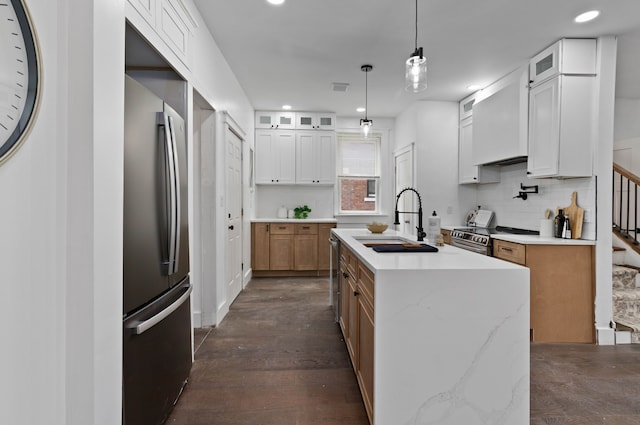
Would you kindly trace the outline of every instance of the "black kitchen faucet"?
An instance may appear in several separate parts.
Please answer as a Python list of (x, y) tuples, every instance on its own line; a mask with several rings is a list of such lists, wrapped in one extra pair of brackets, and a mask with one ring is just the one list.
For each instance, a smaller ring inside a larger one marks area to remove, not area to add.
[[(424, 238), (426, 235), (423, 228), (423, 217), (422, 208), (421, 197), (418, 191), (412, 187), (408, 187), (401, 190), (398, 194), (396, 198), (395, 213), (395, 220), (394, 225), (400, 225), (399, 216), (400, 213), (411, 214), (418, 214), (418, 226), (416, 227), (417, 231), (417, 241), (424, 241)], [(401, 195), (406, 191), (413, 191), (417, 195), (419, 203), (419, 207), (417, 212), (411, 211), (398, 211), (398, 202)]]

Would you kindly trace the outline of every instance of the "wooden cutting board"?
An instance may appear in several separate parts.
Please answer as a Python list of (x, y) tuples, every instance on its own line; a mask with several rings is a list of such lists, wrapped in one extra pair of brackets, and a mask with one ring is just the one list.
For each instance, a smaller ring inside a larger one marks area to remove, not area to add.
[[(563, 214), (569, 217), (572, 234), (572, 239), (581, 239), (584, 214), (584, 209), (579, 207), (577, 204), (577, 192), (574, 191), (571, 196), (571, 204), (568, 206), (563, 208)], [(560, 208), (560, 207), (556, 207), (556, 216)]]

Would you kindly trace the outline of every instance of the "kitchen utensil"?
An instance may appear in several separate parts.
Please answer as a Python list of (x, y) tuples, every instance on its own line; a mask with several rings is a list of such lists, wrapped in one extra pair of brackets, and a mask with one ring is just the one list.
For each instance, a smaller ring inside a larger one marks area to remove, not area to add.
[(478, 210), (478, 211), (474, 219), (475, 226), (485, 228), (490, 227), (490, 224), (494, 216), (494, 215), (493, 211), (487, 210)]
[(549, 209), (548, 208), (545, 212), (545, 219), (551, 219), (552, 217), (553, 212)]
[[(539, 236), (541, 237), (545, 237), (549, 238), (553, 237), (553, 230), (554, 226), (553, 225), (554, 223), (552, 219), (543, 219), (541, 220), (540, 221), (540, 232)], [(552, 211), (548, 210), (546, 211), (550, 212)]]
[[(579, 207), (577, 204), (577, 192), (574, 191), (571, 196), (571, 203), (569, 206), (562, 208), (564, 215), (568, 216), (571, 224), (572, 239), (581, 239), (584, 213), (584, 209)], [(560, 209), (560, 207), (557, 207), (556, 212)]]

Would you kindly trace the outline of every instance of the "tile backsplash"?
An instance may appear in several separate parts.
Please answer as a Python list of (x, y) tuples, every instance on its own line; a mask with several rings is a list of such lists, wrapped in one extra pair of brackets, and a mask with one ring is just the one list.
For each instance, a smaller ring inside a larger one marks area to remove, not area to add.
[[(478, 185), (477, 196), (477, 205), (495, 212), (494, 225), (518, 227), (533, 230), (540, 230), (540, 220), (544, 218), (545, 209), (551, 209), (554, 216), (557, 207), (565, 207), (570, 205), (572, 192), (578, 192), (577, 205), (585, 210), (585, 218), (583, 224), (582, 239), (596, 240), (595, 224), (596, 220), (596, 178), (552, 179), (531, 179), (526, 176), (526, 163), (507, 166), (501, 167), (501, 179), (499, 183)], [(520, 190), (521, 183), (527, 186), (538, 185), (539, 194), (529, 194), (527, 200), (514, 199)]]

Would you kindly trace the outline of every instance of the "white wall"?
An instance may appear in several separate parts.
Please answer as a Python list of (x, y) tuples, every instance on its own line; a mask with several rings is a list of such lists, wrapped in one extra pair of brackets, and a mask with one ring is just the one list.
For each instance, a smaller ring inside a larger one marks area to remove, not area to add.
[[(21, 149), (0, 170), (0, 222), (4, 224), (0, 245), (3, 283), (0, 287), (0, 335), (3, 345), (0, 367), (0, 423), (16, 425), (46, 424), (57, 425), (113, 425), (121, 423), (122, 209), (124, 82), (123, 76), (125, 4), (124, 0), (27, 0), (34, 21), (42, 55), (42, 100), (36, 123)], [(212, 106), (229, 111), (244, 128), (253, 129), (253, 110), (248, 100), (200, 19), (191, 1), (186, 1), (200, 23), (193, 35), (194, 60), (189, 71), (174, 59), (160, 43), (157, 47), (198, 90)]]
[(458, 184), (458, 102), (419, 101), (414, 103), (397, 117), (396, 124), (395, 150), (415, 142), (417, 189), (422, 196), (424, 219), (435, 210), (440, 217), (442, 225), (462, 225), (465, 213), (477, 203), (475, 189)]
[[(500, 183), (478, 185), (477, 202), (484, 209), (495, 211), (494, 225), (509, 226), (534, 230), (540, 230), (540, 221), (544, 216), (546, 209), (550, 209), (555, 217), (556, 209), (571, 205), (571, 195), (575, 190), (578, 194), (577, 202), (580, 207), (584, 208), (587, 216), (582, 229), (582, 238), (596, 240), (595, 225), (595, 178), (559, 179), (528, 179), (526, 172), (526, 163), (500, 167)], [(529, 194), (527, 200), (514, 199), (520, 190), (521, 183), (527, 186), (538, 185), (539, 194)]]
[(632, 99), (616, 98), (615, 103), (614, 141), (620, 141), (640, 137), (640, 99)]

